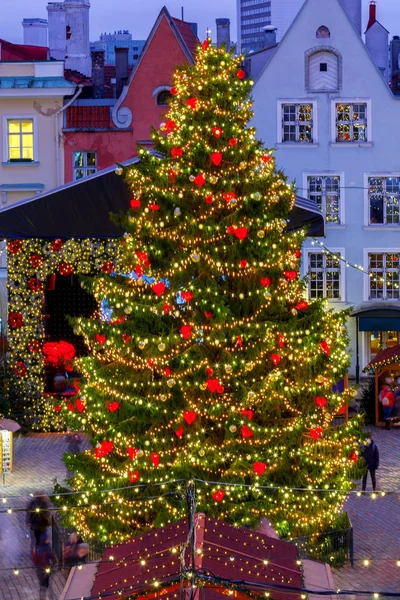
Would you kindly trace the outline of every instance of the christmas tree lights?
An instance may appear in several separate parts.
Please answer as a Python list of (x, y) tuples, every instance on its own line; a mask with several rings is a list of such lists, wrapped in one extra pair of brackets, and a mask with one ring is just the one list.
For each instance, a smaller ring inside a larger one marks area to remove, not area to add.
[[(304, 297), (305, 285), (299, 276), (302, 243), (307, 232), (285, 233), (289, 213), (295, 202), (294, 190), (276, 168), (273, 154), (263, 148), (251, 126), (251, 82), (245, 79), (239, 59), (205, 41), (199, 50), (195, 64), (176, 71), (169, 112), (154, 137), (155, 149), (165, 157), (162, 161), (145, 149), (139, 149), (140, 163), (123, 171), (132, 189), (131, 207), (125, 221), (126, 232), (120, 252), (120, 267), (111, 274), (105, 270), (88, 286), (103, 309), (91, 319), (78, 319), (76, 326), (92, 353), (78, 363), (84, 379), (78, 405), (64, 404), (60, 413), (74, 431), (82, 429), (90, 435), (93, 447), (84, 453), (66, 456), (65, 463), (74, 474), (69, 483), (75, 491), (89, 490), (76, 499), (83, 509), (67, 513), (66, 520), (86, 536), (110, 543), (120, 541), (146, 528), (163, 525), (185, 517), (185, 501), (175, 480), (198, 479), (197, 510), (239, 525), (255, 525), (262, 516), (268, 516), (282, 536), (291, 537), (324, 531), (333, 526), (358, 470), (359, 419), (332, 428), (332, 416), (346, 409), (353, 392), (333, 393), (332, 386), (346, 374), (349, 363), (345, 323), (348, 313), (327, 311), (323, 301), (307, 302)], [(136, 483), (148, 485), (130, 490), (119, 489)]]

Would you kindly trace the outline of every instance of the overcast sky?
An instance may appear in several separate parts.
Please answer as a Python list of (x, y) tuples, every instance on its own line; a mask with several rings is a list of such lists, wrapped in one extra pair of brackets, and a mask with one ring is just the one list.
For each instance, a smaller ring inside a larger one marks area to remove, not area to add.
[[(95, 41), (103, 31), (111, 32), (120, 29), (129, 29), (135, 39), (146, 39), (153, 24), (161, 8), (165, 3), (172, 16), (181, 17), (181, 6), (184, 5), (184, 14), (185, 20), (197, 22), (199, 27), (199, 38), (204, 40), (206, 28), (211, 27), (215, 40), (215, 19), (221, 17), (227, 17), (231, 19), (231, 38), (236, 41), (236, 0), (91, 0), (90, 27), (90, 41)], [(23, 18), (34, 17), (47, 18), (46, 4), (48, 0), (0, 0), (0, 38), (17, 43), (23, 43), (21, 22)], [(391, 35), (400, 35), (400, 0), (377, 0), (378, 20), (390, 31)], [(363, 0), (364, 8), (363, 29), (367, 22), (368, 0)]]

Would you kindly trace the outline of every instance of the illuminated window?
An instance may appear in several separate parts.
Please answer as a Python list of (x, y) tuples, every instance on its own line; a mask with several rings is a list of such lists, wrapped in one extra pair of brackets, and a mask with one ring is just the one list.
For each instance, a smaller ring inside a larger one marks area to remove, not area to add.
[(73, 153), (73, 179), (76, 180), (87, 177), (97, 172), (97, 153), (94, 151), (80, 151)]
[(329, 29), (325, 26), (321, 26), (317, 29), (316, 33), (316, 37), (319, 38), (330, 38), (331, 35)]
[(322, 252), (315, 252), (308, 255), (309, 298), (312, 299), (324, 298), (340, 300), (341, 296), (341, 282), (340, 259), (330, 254), (326, 255)]
[(313, 143), (313, 104), (290, 104), (286, 103), (281, 105), (282, 113), (282, 143)]
[(164, 90), (157, 94), (157, 105), (160, 105), (165, 106), (169, 104), (169, 100), (172, 96), (169, 90)]
[(320, 176), (316, 175), (307, 177), (307, 188), (308, 198), (314, 201), (323, 214), (326, 222), (332, 224), (334, 223), (339, 224), (341, 219), (340, 210), (340, 176), (331, 175), (327, 176)]
[(367, 103), (336, 103), (336, 142), (367, 142)]
[(400, 225), (399, 211), (400, 189), (400, 177), (372, 177), (368, 178), (368, 186), (369, 208), (370, 217), (369, 224)]
[(400, 298), (400, 267), (399, 265), (400, 253), (368, 253), (369, 281), (369, 299), (391, 300)]
[(28, 118), (24, 119), (17, 118), (15, 119), (7, 119), (7, 142), (8, 152), (7, 161), (34, 161), (34, 120)]

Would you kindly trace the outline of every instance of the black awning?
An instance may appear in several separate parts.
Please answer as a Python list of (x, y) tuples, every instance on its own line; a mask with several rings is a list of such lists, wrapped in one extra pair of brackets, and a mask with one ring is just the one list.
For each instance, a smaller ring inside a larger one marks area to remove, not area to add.
[[(99, 172), (87, 178), (61, 186), (43, 194), (22, 200), (0, 210), (0, 238), (17, 239), (37, 238), (41, 239), (96, 238), (122, 237), (124, 231), (110, 220), (110, 213), (117, 214), (128, 210), (131, 193), (123, 177), (116, 174), (114, 166)], [(289, 218), (288, 231), (295, 231), (307, 224), (310, 236), (324, 236), (324, 219), (314, 202), (296, 197), (296, 204)], [(127, 165), (137, 162), (136, 158), (122, 164)]]
[(366, 302), (354, 308), (351, 316), (358, 318), (359, 324), (358, 331), (400, 331), (400, 306), (393, 304), (378, 302)]

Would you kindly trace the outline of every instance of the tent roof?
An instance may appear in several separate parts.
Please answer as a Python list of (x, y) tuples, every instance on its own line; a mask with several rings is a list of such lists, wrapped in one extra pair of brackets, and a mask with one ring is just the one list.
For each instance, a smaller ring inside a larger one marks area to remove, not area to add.
[[(196, 529), (195, 536), (196, 569), (211, 573), (215, 576), (227, 580), (242, 580), (248, 582), (244, 587), (263, 597), (267, 587), (252, 587), (251, 583), (269, 585), (279, 583), (283, 590), (273, 590), (273, 595), (276, 600), (299, 600), (301, 591), (284, 590), (284, 586), (300, 589), (303, 585), (301, 569), (297, 564), (298, 552), (295, 544), (279, 540), (249, 529), (234, 526), (219, 520), (209, 518), (200, 513), (195, 516)], [(125, 599), (131, 594), (154, 590), (154, 581), (167, 586), (172, 591), (173, 586), (179, 586), (181, 568), (180, 559), (180, 548), (186, 542), (189, 531), (187, 519), (180, 521), (146, 533), (105, 550), (92, 589), (92, 596), (99, 594), (119, 593)], [(202, 587), (202, 598), (209, 600), (226, 599), (227, 594), (223, 587), (214, 585)], [(190, 566), (190, 556), (187, 550), (185, 564)]]
[[(91, 176), (17, 202), (0, 210), (0, 237), (8, 239), (18, 239), (37, 238), (41, 239), (96, 238), (109, 238), (122, 236), (125, 231), (110, 220), (110, 213), (117, 214), (128, 210), (131, 197), (131, 192), (123, 177), (117, 175), (114, 166), (98, 172)], [(308, 223), (310, 236), (324, 236), (324, 219), (314, 202), (296, 197), (296, 204), (289, 218), (288, 231), (295, 231)], [(138, 157), (122, 163), (128, 165), (138, 162)]]
[(385, 349), (380, 351), (362, 371), (370, 371), (372, 372), (381, 367), (389, 365), (392, 363), (399, 362), (400, 356), (400, 345), (396, 345)]

